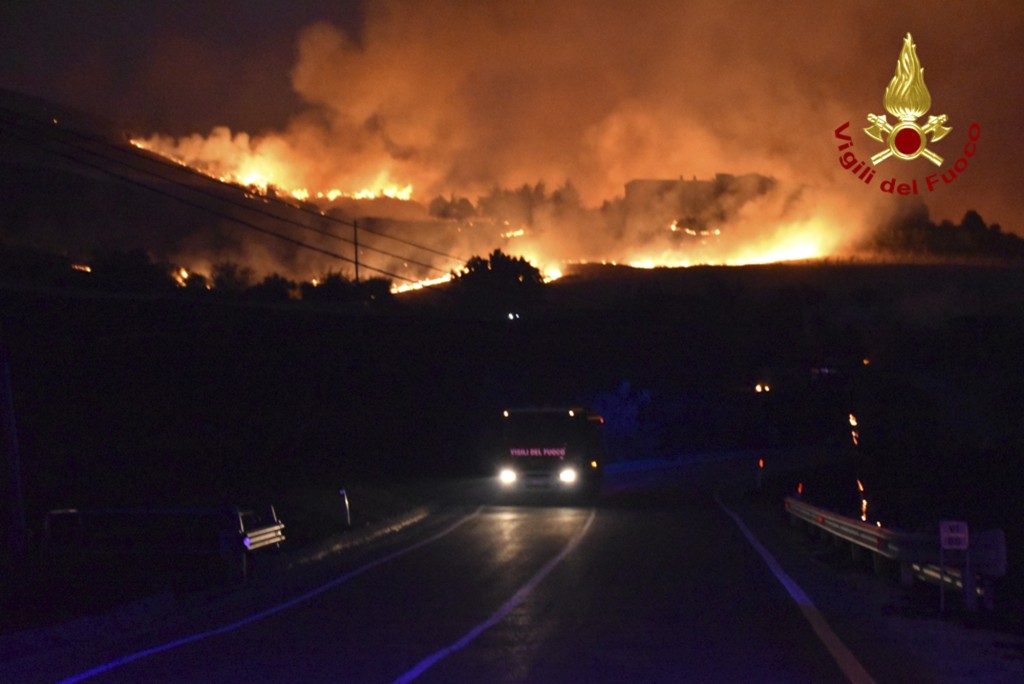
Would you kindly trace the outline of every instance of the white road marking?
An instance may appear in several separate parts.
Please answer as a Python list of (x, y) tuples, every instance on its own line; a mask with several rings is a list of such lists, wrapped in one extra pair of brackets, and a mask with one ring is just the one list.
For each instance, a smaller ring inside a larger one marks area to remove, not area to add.
[(716, 495), (716, 502), (734, 521), (753, 548), (759, 553), (778, 580), (797, 604), (819, 639), (823, 643), (851, 684), (875, 684), (875, 681), (852, 653), (834, 632), (806, 594), (798, 584), (784, 572), (770, 552), (762, 545), (744, 523), (741, 518), (725, 506)]
[(395, 680), (395, 684), (404, 684), (413, 681), (442, 659), (464, 648), (488, 629), (502, 620), (524, 600), (536, 587), (579, 543), (590, 527), (597, 512), (592, 508), (589, 515), (582, 527), (559, 553), (546, 563), (542, 568), (490, 617), (474, 627), (458, 640), (425, 658), (409, 670)]
[(58, 684), (72, 684), (83, 681), (135, 661), (182, 646), (233, 631), (303, 603), (373, 569), (405, 555), (446, 536), (481, 513), (483, 507), (478, 507), (475, 511), (461, 518), (446, 528), (428, 538), (375, 560), (291, 599), (236, 621), (211, 630), (197, 633), (124, 656), (63, 680)]

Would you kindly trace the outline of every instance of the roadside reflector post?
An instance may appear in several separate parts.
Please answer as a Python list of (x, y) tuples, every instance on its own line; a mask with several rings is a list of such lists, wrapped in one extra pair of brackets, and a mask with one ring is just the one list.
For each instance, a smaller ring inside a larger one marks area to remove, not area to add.
[(342, 498), (344, 510), (345, 522), (345, 526), (350, 529), (351, 525), (351, 518), (349, 500), (345, 489), (340, 489), (339, 492)]
[(968, 579), (971, 572), (969, 553), (969, 532), (967, 523), (963, 521), (939, 521), (940, 543), (940, 613), (945, 614), (946, 555), (947, 551), (961, 552), (965, 553), (965, 560), (961, 574), (966, 609), (973, 611), (977, 605), (975, 584), (973, 579)]
[(964, 600), (965, 606), (968, 612), (976, 612), (978, 608), (977, 584), (971, 564), (970, 549), (964, 551), (965, 556), (962, 574)]

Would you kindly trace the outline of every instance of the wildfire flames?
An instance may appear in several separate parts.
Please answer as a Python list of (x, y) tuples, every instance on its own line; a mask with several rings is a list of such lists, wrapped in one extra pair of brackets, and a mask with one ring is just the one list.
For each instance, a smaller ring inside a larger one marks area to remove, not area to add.
[[(536, 213), (530, 226), (510, 226), (508, 221), (457, 222), (462, 236), (455, 248), (466, 255), (485, 254), (497, 248), (513, 256), (522, 256), (540, 269), (546, 282), (558, 279), (570, 264), (600, 263), (648, 269), (662, 267), (676, 268), (703, 265), (737, 266), (824, 258), (834, 253), (839, 241), (834, 231), (810, 209), (803, 212), (806, 216), (790, 219), (784, 206), (792, 203), (792, 198), (773, 193), (736, 206), (730, 218), (712, 227), (693, 228), (676, 219), (664, 221), (654, 213), (635, 220), (645, 224), (636, 241), (616, 237), (599, 210), (580, 207), (569, 215), (556, 216), (543, 210)], [(431, 220), (412, 184), (397, 180), (387, 170), (369, 174), (366, 186), (311, 190), (301, 166), (279, 151), (286, 148), (273, 141), (254, 141), (244, 134), (232, 135), (225, 130), (214, 132), (207, 140), (196, 136), (177, 141), (161, 136), (132, 140), (132, 144), (221, 181), (245, 187), (252, 192), (316, 205), (323, 213), (344, 200), (368, 200), (386, 198), (408, 204), (426, 220)], [(393, 292), (401, 293), (451, 281), (451, 269), (442, 275), (413, 277), (394, 284)]]
[[(159, 135), (146, 139), (133, 138), (130, 143), (138, 148), (159, 154), (170, 160), (221, 181), (254, 189), (264, 195), (273, 190), (301, 201), (320, 201), (333, 202), (339, 198), (368, 199), (383, 197), (402, 200), (412, 200), (412, 184), (401, 185), (392, 181), (386, 172), (380, 172), (366, 185), (357, 191), (345, 191), (335, 188), (311, 191), (306, 187), (298, 187), (300, 174), (284, 159), (277, 156), (272, 147), (262, 151), (245, 149), (250, 137), (244, 133), (233, 137), (227, 129), (216, 129), (207, 141), (196, 136), (177, 143)], [(223, 146), (214, 143), (226, 137), (234, 151), (230, 154), (224, 155)]]
[[(119, 230), (104, 246), (145, 245), (162, 263), (187, 265), (192, 287), (225, 264), (250, 269), (252, 280), (275, 274), (302, 283), (329, 275), (388, 278), (402, 291), (444, 282), (471, 258), (495, 251), (527, 259), (553, 280), (577, 264), (614, 264), (641, 268), (760, 264), (783, 261), (882, 256), (903, 244), (882, 234), (927, 207), (930, 223), (957, 222), (972, 209), (1019, 235), (1020, 195), (1008, 191), (1019, 154), (1005, 145), (976, 144), (981, 131), (1006, 138), (1005, 98), (988, 97), (1006, 84), (984, 59), (1019, 55), (1013, 21), (992, 22), (992, 13), (959, 13), (954, 32), (920, 28), (930, 96), (909, 34), (897, 62), (893, 51), (908, 26), (858, 32), (858, 69), (852, 70), (840, 27), (866, 25), (852, 4), (823, 14), (808, 0), (781, 9), (751, 5), (736, 13), (711, 0), (622, 2), (472, 2), (468, 0), (376, 0), (283, 10), (268, 22), (262, 14), (210, 10), (229, 32), (184, 10), (157, 22), (155, 35), (129, 33), (133, 59), (125, 61), (121, 42), (81, 39), (88, 48), (38, 52), (55, 64), (31, 70), (26, 59), (7, 70), (25, 74), (4, 87), (57, 99), (107, 121), (27, 105), (47, 125), (38, 152), (52, 157), (56, 140), (68, 156), (90, 154), (92, 165), (123, 153), (122, 125), (140, 152), (123, 173), (132, 193), (154, 180), (149, 165), (157, 155), (237, 187), (216, 188), (185, 172), (155, 163), (159, 216), (139, 221), (133, 202), (118, 221), (53, 210), (54, 233), (71, 221), (79, 254), (95, 249), (94, 223)], [(776, 185), (751, 195), (716, 186), (718, 175), (751, 175), (770, 177)], [(635, 183), (683, 183), (672, 199), (630, 197)], [(958, 35), (985, 35), (979, 59), (957, 62)], [(80, 123), (120, 150), (67, 136)], [(88, 56), (70, 71), (55, 66), (64, 53)], [(36, 227), (38, 217), (15, 210), (18, 220)], [(954, 124), (954, 137), (928, 148)], [(896, 156), (875, 172), (875, 157)], [(22, 145), (5, 127), (3, 143)], [(708, 199), (699, 207), (686, 198), (703, 194)], [(262, 217), (241, 204), (267, 207)], [(940, 115), (927, 117), (931, 96)], [(871, 130), (887, 148), (870, 143)]]
[[(496, 250), (528, 259), (552, 280), (574, 263), (613, 263), (643, 268), (754, 264), (821, 258), (839, 254), (862, 229), (874, 200), (827, 187), (835, 160), (791, 132), (810, 129), (817, 105), (766, 95), (765, 107), (793, 107), (791, 112), (760, 121), (752, 135), (749, 120), (725, 117), (721, 99), (698, 100), (688, 83), (707, 83), (708, 64), (694, 61), (694, 54), (722, 54), (717, 38), (700, 50), (705, 31), (690, 36), (696, 47), (689, 51), (655, 49), (656, 41), (609, 46), (605, 28), (622, 24), (621, 5), (604, 2), (584, 12), (569, 4), (557, 7), (557, 16), (527, 11), (495, 11), (486, 3), (383, 3), (368, 6), (364, 34), (356, 40), (328, 22), (310, 25), (299, 35), (291, 86), (305, 105), (282, 128), (250, 134), (223, 127), (182, 137), (152, 134), (134, 137), (134, 145), (253, 192), (315, 205), (320, 211), (353, 220), (368, 216), (405, 221), (402, 238), (464, 259)], [(727, 190), (710, 192), (707, 207), (676, 211), (662, 203), (634, 203), (622, 189), (637, 179), (678, 179), (683, 172), (716, 182), (717, 174), (742, 174), (761, 170), (779, 182), (773, 189), (747, 196)], [(419, 268), (400, 261), (366, 262), (409, 279), (394, 283), (401, 291), (445, 281), (458, 264), (418, 253), (433, 268)], [(303, 277), (338, 269), (338, 262), (295, 265), (263, 255), (255, 270)], [(529, 195), (518, 214), (509, 218), (484, 201), (498, 190)], [(468, 201), (472, 214), (440, 215), (430, 208), (436, 198)], [(690, 26), (685, 11), (672, 23), (661, 15), (676, 5), (668, 4), (643, 21), (653, 26)], [(178, 260), (196, 266), (211, 260), (181, 255)], [(555, 190), (534, 191), (545, 183), (566, 183)], [(580, 26), (570, 42), (563, 26)], [(732, 82), (727, 91), (754, 92)], [(251, 263), (251, 247), (238, 250)], [(374, 204), (353, 208), (360, 199)], [(750, 101), (742, 111), (757, 110)]]

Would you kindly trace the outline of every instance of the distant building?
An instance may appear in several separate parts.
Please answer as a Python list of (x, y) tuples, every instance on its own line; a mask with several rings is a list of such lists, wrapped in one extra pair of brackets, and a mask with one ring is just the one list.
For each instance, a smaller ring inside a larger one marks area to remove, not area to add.
[(710, 180), (685, 179), (669, 180), (639, 179), (628, 182), (625, 187), (624, 211), (627, 230), (653, 232), (667, 229), (695, 237), (713, 236), (719, 228), (733, 218), (744, 204), (770, 191), (775, 185), (775, 179), (757, 174), (717, 174)]

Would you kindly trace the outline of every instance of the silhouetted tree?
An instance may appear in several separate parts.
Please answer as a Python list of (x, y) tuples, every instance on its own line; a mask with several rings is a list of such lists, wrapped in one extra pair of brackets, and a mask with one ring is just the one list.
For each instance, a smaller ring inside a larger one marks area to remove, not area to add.
[(937, 224), (930, 219), (926, 205), (919, 203), (880, 226), (868, 241), (870, 247), (881, 252), (919, 256), (965, 257), (992, 257), (1004, 259), (1024, 259), (1024, 239), (1012, 234), (1004, 234), (997, 223), (989, 227), (975, 210), (968, 210), (958, 226), (947, 220)]
[(547, 201), (546, 187), (543, 182), (538, 182), (534, 187), (525, 184), (516, 190), (507, 190), (496, 187), (486, 196), (479, 198), (478, 205), (480, 214), (505, 222), (511, 226), (532, 225), (535, 210)]
[(581, 209), (581, 200), (579, 192), (571, 182), (567, 180), (563, 186), (555, 190), (551, 196), (551, 202), (559, 212), (574, 211)]
[(433, 199), (428, 206), (428, 210), (431, 215), (441, 218), (463, 220), (476, 215), (476, 210), (467, 198), (457, 198), (453, 195), (449, 198), (439, 196)]
[(189, 273), (185, 280), (185, 287), (189, 290), (193, 290), (206, 291), (211, 287), (209, 279), (205, 276), (199, 273), (189, 272)]
[(305, 282), (300, 285), (301, 298), (303, 301), (323, 303), (333, 303), (351, 301), (356, 297), (356, 289), (353, 282), (340, 273), (330, 272), (315, 285), (311, 282)]
[(221, 262), (213, 265), (212, 270), (212, 276), (214, 288), (219, 291), (230, 294), (240, 294), (251, 286), (254, 275), (252, 269), (233, 262)]
[(377, 305), (385, 304), (394, 300), (391, 290), (392, 284), (390, 280), (384, 277), (374, 277), (362, 281), (357, 284), (360, 299), (367, 302)]
[(297, 286), (295, 282), (287, 279), (278, 274), (272, 274), (265, 277), (263, 281), (247, 289), (244, 294), (247, 299), (268, 302), (277, 302), (286, 301), (290, 299)]
[(544, 282), (541, 272), (524, 258), (508, 256), (498, 248), (487, 257), (474, 256), (467, 263), (463, 273), (453, 273), (457, 292), (467, 301), (476, 305), (515, 306), (526, 304), (538, 300)]

